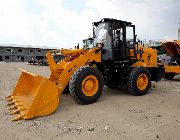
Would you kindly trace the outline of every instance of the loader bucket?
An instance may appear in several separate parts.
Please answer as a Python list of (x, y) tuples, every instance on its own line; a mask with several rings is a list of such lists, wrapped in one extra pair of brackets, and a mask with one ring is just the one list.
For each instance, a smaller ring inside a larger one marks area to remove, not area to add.
[(48, 79), (44, 77), (22, 70), (22, 73), (16, 86), (11, 96), (6, 97), (11, 110), (16, 109), (9, 114), (20, 114), (13, 119), (13, 120), (28, 119), (34, 118), (35, 117), (48, 115), (52, 113), (56, 110), (57, 107), (59, 102), (58, 89), (55, 83), (52, 82)]

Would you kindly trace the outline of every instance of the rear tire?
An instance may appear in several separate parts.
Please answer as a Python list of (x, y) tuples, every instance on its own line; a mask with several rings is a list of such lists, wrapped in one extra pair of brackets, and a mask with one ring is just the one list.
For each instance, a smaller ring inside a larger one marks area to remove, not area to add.
[(165, 73), (165, 75), (164, 79), (171, 80), (174, 78), (175, 74), (173, 73)]
[[(102, 93), (103, 87), (103, 80), (101, 72), (97, 69), (93, 67), (85, 66), (82, 67), (75, 71), (73, 75), (71, 76), (69, 84), (69, 89), (70, 93), (76, 101), (80, 104), (90, 104), (96, 102), (100, 97)], [(90, 83), (91, 86), (86, 86)], [(90, 88), (90, 89), (87, 88), (91, 87)], [(87, 85), (85, 84), (88, 83)]]
[(138, 96), (145, 95), (148, 91), (151, 86), (151, 76), (149, 70), (144, 67), (135, 67), (137, 68), (132, 68), (134, 69), (130, 72), (127, 84), (127, 86), (129, 93), (131, 93), (133, 95)]
[(176, 63), (177, 61), (178, 66), (180, 66), (180, 58), (176, 58)]

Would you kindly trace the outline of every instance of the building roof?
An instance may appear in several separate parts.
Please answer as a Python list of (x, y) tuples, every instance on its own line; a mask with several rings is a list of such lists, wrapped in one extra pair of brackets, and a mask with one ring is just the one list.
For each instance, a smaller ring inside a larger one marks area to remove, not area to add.
[(28, 48), (41, 49), (55, 49), (55, 48), (44, 46), (37, 46), (27, 45), (23, 45), (9, 44), (0, 44), (0, 47), (4, 47), (8, 48), (6, 47), (13, 48)]

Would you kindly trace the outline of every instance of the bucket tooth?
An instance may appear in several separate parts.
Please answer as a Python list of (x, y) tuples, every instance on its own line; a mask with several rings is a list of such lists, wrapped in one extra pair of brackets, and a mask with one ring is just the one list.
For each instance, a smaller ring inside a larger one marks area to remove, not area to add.
[(20, 100), (18, 99), (13, 99), (14, 102), (20, 102)]
[(9, 113), (11, 115), (19, 113), (20, 111), (18, 109), (14, 111)]
[(11, 97), (11, 95), (7, 96), (4, 98), (7, 99)]
[(5, 99), (8, 101), (11, 101), (15, 99), (19, 99), (15, 96), (9, 96), (11, 97)]
[(6, 98), (7, 101), (10, 102), (13, 100), (10, 98)]
[(22, 105), (19, 103), (22, 101), (18, 100), (13, 100), (12, 102), (18, 105)]
[(12, 100), (17, 99), (19, 98), (16, 96), (11, 96), (10, 100), (11, 99), (14, 99)]
[(17, 109), (17, 105), (12, 105), (14, 106), (11, 106), (9, 110), (16, 109)]
[(23, 115), (20, 115), (18, 116), (11, 120), (14, 121), (15, 121), (23, 119)]
[(14, 101), (12, 101), (8, 103), (7, 106), (10, 106), (15, 104)]
[(23, 104), (19, 102), (15, 102), (16, 107), (18, 108), (23, 106)]

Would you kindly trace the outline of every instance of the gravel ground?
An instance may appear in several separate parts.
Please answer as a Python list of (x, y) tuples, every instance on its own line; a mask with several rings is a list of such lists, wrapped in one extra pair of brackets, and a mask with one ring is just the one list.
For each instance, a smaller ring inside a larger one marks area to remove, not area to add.
[(32, 139), (36, 140), (47, 139), (62, 139), (66, 140), (81, 139), (100, 139), (115, 140), (119, 139), (132, 140), (150, 140), (154, 139), (169, 140), (180, 140), (180, 76), (178, 76), (172, 81), (163, 80), (158, 83), (158, 87), (151, 89), (147, 95), (138, 97), (129, 95), (126, 90), (104, 88), (103, 94), (100, 99), (96, 103), (89, 105), (78, 105), (68, 93), (61, 96), (61, 100), (57, 111), (51, 115), (30, 120), (23, 120), (12, 122), (11, 120), (13, 116), (9, 115), (7, 103), (4, 99), (5, 96), (11, 94), (18, 79), (21, 73), (17, 68), (18, 67), (48, 77), (50, 72), (48, 66), (32, 66), (25, 63), (0, 63), (0, 136), (0, 140), (21, 140)]

